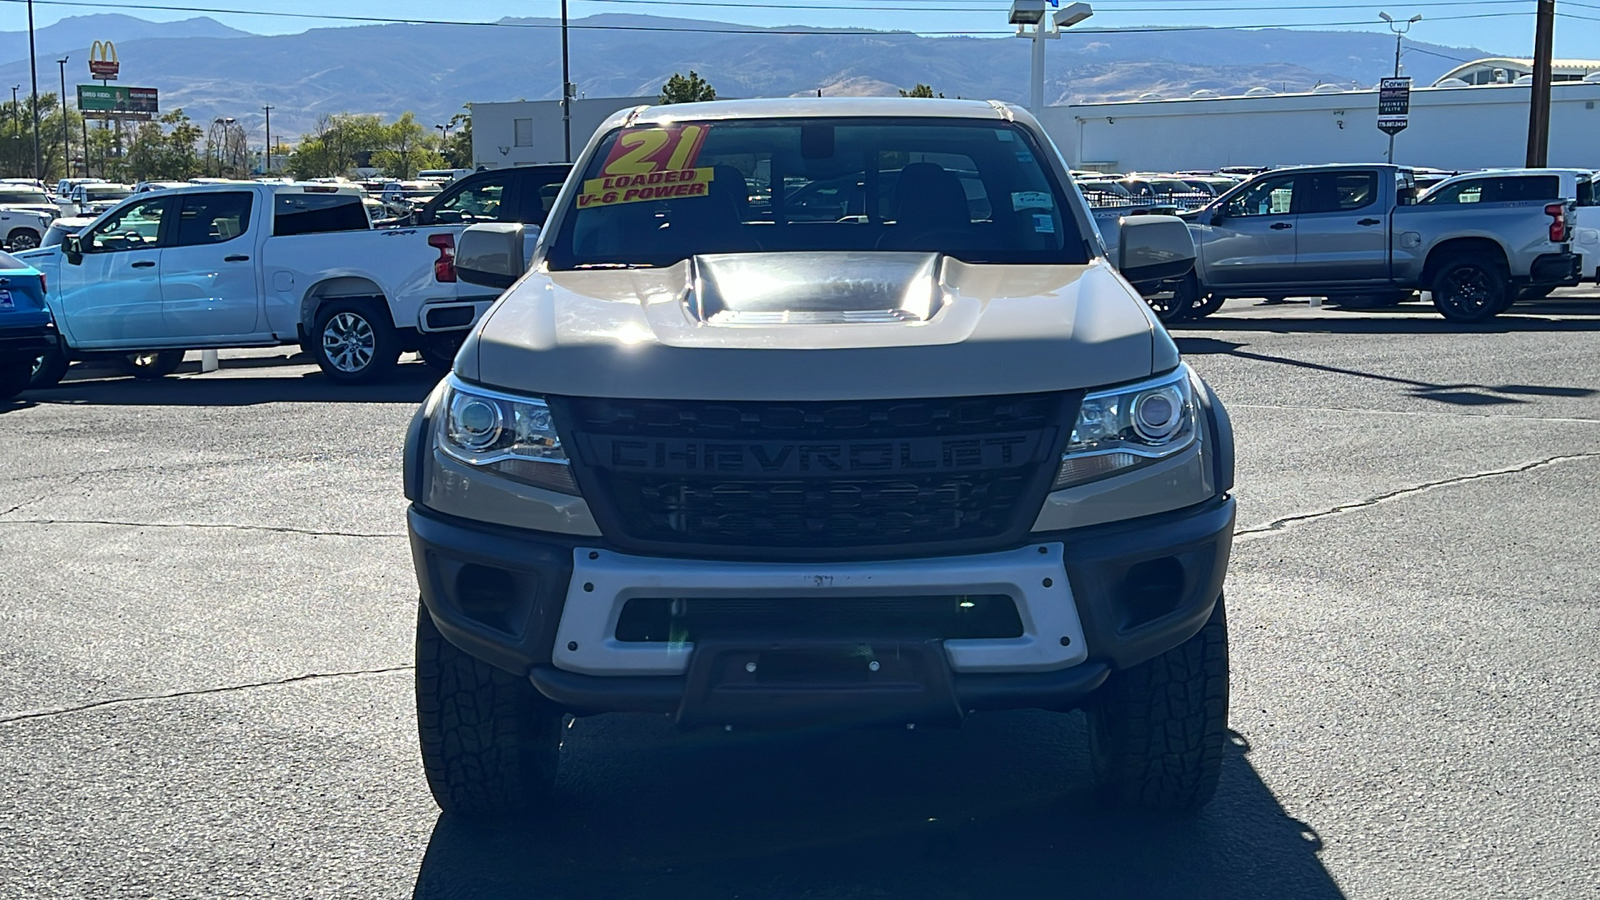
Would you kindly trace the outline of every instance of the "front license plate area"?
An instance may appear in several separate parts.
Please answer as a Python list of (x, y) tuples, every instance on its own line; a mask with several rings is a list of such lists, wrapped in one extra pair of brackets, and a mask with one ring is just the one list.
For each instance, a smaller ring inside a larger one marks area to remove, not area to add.
[(828, 724), (917, 723), (942, 724), (958, 722), (961, 716), (947, 659), (941, 640), (874, 642), (775, 642), (699, 641), (690, 660), (677, 724), (684, 727), (735, 725), (774, 727)]

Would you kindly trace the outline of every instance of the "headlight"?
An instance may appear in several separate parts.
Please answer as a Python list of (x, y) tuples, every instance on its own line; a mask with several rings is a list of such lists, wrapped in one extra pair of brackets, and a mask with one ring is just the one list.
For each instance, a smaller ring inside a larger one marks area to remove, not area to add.
[(438, 431), (438, 446), (446, 455), (468, 465), (493, 472), (519, 482), (574, 495), (579, 493), (546, 402), (540, 398), (509, 395), (463, 384), (453, 374), (447, 378), (444, 421)]
[(1172, 373), (1126, 387), (1090, 393), (1084, 399), (1052, 489), (1057, 490), (1117, 474), (1175, 455), (1193, 444), (1198, 433), (1197, 412), (1190, 370), (1182, 364)]

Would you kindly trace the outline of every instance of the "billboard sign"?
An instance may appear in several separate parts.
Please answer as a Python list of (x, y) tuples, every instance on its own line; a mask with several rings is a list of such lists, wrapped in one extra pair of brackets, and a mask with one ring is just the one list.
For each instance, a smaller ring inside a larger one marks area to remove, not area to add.
[(1381, 78), (1378, 105), (1378, 126), (1380, 130), (1392, 136), (1406, 129), (1409, 123), (1409, 100), (1411, 77)]
[(104, 119), (149, 120), (159, 113), (158, 90), (154, 88), (92, 85), (77, 85), (78, 108), (85, 118)]
[(95, 40), (92, 44), (89, 61), (89, 68), (92, 78), (106, 80), (117, 80), (120, 69), (120, 65), (115, 47), (112, 42)]

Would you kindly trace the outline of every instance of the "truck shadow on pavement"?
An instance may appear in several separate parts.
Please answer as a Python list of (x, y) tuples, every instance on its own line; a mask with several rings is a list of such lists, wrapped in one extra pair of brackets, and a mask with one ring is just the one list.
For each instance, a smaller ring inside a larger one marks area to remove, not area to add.
[(1197, 817), (1159, 820), (1108, 813), (1092, 803), (1082, 716), (1014, 711), (973, 717), (961, 730), (897, 730), (794, 734), (675, 733), (658, 718), (610, 716), (577, 721), (564, 756), (558, 811), (514, 824), (486, 825), (440, 817), (420, 867), (414, 900), (598, 897), (611, 898), (842, 898), (1209, 897), (1329, 900), (1344, 897), (1318, 859), (1322, 841), (1311, 827), (1288, 816), (1247, 760), (1248, 745), (1236, 735), (1227, 755), (1218, 797)]
[(398, 365), (391, 376), (380, 384), (343, 385), (314, 370), (301, 374), (241, 375), (241, 371), (279, 369), (295, 364), (279, 358), (263, 360), (230, 360), (220, 374), (199, 376), (199, 363), (185, 363), (173, 377), (142, 381), (118, 373), (111, 369), (75, 365), (61, 384), (53, 388), (27, 391), (13, 404), (35, 405), (54, 404), (113, 406), (246, 406), (269, 403), (420, 403), (444, 375), (423, 363)]
[(1298, 303), (1269, 307), (1271, 314), (1259, 306), (1228, 306), (1221, 312), (1201, 319), (1180, 321), (1167, 327), (1175, 335), (1193, 331), (1251, 331), (1283, 334), (1302, 333), (1342, 334), (1489, 334), (1527, 332), (1600, 332), (1600, 301), (1559, 300), (1519, 303), (1507, 312), (1480, 323), (1455, 323), (1443, 319), (1431, 304), (1411, 303), (1378, 309), (1330, 306), (1314, 308)]
[(1238, 358), (1287, 366), (1321, 373), (1366, 379), (1401, 386), (1412, 397), (1460, 406), (1512, 405), (1531, 402), (1527, 397), (1585, 398), (1600, 394), (1600, 390), (1586, 387), (1535, 385), (1486, 385), (1470, 383), (1438, 383), (1353, 369), (1246, 350), (1249, 344), (1213, 338), (1174, 335), (1174, 340), (1183, 356), (1226, 355)]

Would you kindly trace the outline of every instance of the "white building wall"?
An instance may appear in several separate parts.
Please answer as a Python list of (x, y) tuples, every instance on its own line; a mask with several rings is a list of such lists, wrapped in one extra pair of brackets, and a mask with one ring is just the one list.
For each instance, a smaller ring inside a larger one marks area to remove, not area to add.
[[(564, 134), (560, 100), (534, 101), (471, 103), (474, 168), (498, 168), (508, 166), (565, 162)], [(576, 157), (600, 125), (616, 110), (657, 103), (657, 97), (587, 98), (572, 101), (571, 117), (572, 155)]]
[[(1075, 167), (1125, 172), (1218, 168), (1231, 165), (1280, 165), (1384, 161), (1389, 137), (1376, 129), (1376, 90), (1324, 94), (1299, 94), (1249, 98), (1187, 99), (1049, 107), (1041, 120), (1062, 152)], [(1399, 164), (1455, 170), (1522, 165), (1525, 160), (1530, 88), (1526, 85), (1413, 89), (1410, 127), (1396, 137), (1395, 160)], [(1600, 83), (1560, 83), (1552, 86), (1550, 166), (1600, 169)]]

